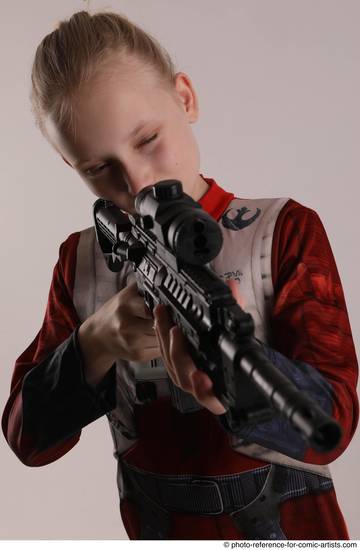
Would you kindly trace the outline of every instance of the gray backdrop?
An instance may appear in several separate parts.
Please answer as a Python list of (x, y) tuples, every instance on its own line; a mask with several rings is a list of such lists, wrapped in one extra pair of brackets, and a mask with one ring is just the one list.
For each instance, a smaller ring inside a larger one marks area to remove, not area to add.
[[(200, 121), (193, 126), (200, 145), (203, 174), (216, 179), (224, 188), (244, 197), (288, 196), (316, 210), (324, 223), (334, 252), (344, 289), (355, 342), (359, 345), (359, 312), (358, 271), (360, 264), (358, 219), (359, 215), (360, 76), (360, 3), (356, 0), (184, 0), (180, 1), (150, 0), (90, 1), (91, 9), (108, 8), (122, 12), (156, 36), (173, 56), (178, 68), (191, 76), (200, 98)], [(11, 3), (1, 0), (0, 46), (1, 110), (0, 182), (2, 191), (1, 210), (1, 410), (7, 398), (14, 361), (34, 337), (42, 323), (53, 266), (57, 258), (59, 244), (72, 232), (92, 225), (91, 208), (94, 198), (77, 175), (59, 158), (35, 128), (28, 100), (31, 64), (37, 44), (59, 21), (87, 5), (80, 0), (36, 0)], [(127, 539), (119, 514), (116, 481), (116, 462), (112, 455), (112, 441), (105, 417), (83, 429), (80, 443), (60, 460), (45, 467), (31, 468), (24, 466), (0, 437), (1, 466), (0, 539)], [(359, 438), (357, 434), (349, 449), (331, 466), (339, 499), (353, 538), (360, 539), (360, 527), (357, 521), (359, 504)]]

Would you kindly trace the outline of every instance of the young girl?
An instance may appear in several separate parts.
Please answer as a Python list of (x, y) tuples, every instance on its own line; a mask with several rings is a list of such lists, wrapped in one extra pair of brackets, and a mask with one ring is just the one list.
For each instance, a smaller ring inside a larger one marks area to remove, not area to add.
[(272, 362), (341, 424), (344, 436), (336, 450), (317, 454), (282, 417), (230, 432), (221, 402), (215, 397), (210, 379), (191, 361), (181, 329), (173, 327), (165, 308), (159, 306), (151, 313), (138, 293), (128, 261), (118, 275), (109, 271), (96, 241), (93, 227), (70, 235), (60, 247), (59, 260), (55, 266), (43, 325), (32, 343), (17, 360), (2, 423), (5, 438), (19, 459), (28, 466), (42, 466), (60, 458), (79, 441), (81, 429), (106, 413), (114, 442), (114, 455), (118, 461), (118, 480), (121, 514), (130, 539), (347, 539), (348, 533), (336, 499), (328, 464), (344, 452), (354, 433), (359, 415), (356, 394), (357, 364), (342, 287), (326, 234), (317, 213), (291, 199), (240, 199), (200, 172), (199, 150), (190, 125), (198, 120), (198, 98), (188, 74), (176, 72), (166, 51), (150, 36), (119, 14), (79, 12), (42, 40), (37, 50), (32, 73), (32, 98), (36, 120), (43, 134), (67, 164), (74, 168), (95, 195), (110, 200), (126, 212), (134, 213), (134, 198), (141, 189), (165, 179), (179, 179), (187, 193), (218, 221), (224, 236), (224, 247), (210, 266), (223, 280), (234, 279), (240, 288), (242, 307), (253, 316), (256, 335)]

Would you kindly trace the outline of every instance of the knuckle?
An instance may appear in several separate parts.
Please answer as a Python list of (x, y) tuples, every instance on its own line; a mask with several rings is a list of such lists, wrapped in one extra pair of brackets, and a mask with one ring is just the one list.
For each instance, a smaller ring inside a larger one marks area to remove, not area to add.
[(127, 339), (127, 330), (126, 325), (122, 319), (117, 319), (115, 323), (114, 324), (114, 333), (116, 333), (118, 337), (120, 337), (125, 340)]

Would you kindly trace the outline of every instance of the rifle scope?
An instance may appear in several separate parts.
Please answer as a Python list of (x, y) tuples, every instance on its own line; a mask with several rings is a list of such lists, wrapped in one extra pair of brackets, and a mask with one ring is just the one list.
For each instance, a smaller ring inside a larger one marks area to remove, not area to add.
[(206, 264), (216, 257), (222, 248), (223, 240), (221, 229), (216, 220), (203, 210), (199, 204), (183, 192), (181, 182), (177, 180), (163, 180), (152, 186), (147, 186), (139, 192), (135, 199), (135, 208), (138, 214), (142, 216), (144, 228), (153, 231), (159, 240), (173, 251), (177, 258), (189, 264), (198, 265)]

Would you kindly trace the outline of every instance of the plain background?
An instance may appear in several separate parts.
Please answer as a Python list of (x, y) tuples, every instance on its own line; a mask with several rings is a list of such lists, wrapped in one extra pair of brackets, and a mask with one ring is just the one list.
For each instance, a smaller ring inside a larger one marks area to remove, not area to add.
[[(193, 127), (200, 145), (202, 174), (217, 180), (220, 185), (242, 197), (265, 197), (288, 196), (316, 210), (323, 222), (333, 249), (344, 288), (355, 344), (359, 347), (360, 309), (358, 286), (360, 260), (359, 243), (360, 49), (360, 3), (356, 0), (172, 0), (90, 1), (90, 10), (105, 8), (123, 13), (159, 39), (173, 57), (178, 70), (188, 72), (200, 98), (200, 121)], [(70, 233), (91, 225), (91, 206), (95, 199), (77, 175), (54, 152), (35, 127), (29, 105), (30, 71), (36, 47), (43, 37), (54, 29), (59, 21), (86, 7), (87, 3), (80, 0), (6, 2), (1, 0), (0, 47), (1, 101), (1, 144), (0, 148), (1, 198), (1, 409), (7, 400), (15, 358), (28, 346), (41, 326), (53, 267), (57, 258), (59, 245)], [(24, 466), (0, 437), (1, 468), (0, 473), (0, 539), (127, 539), (119, 514), (116, 481), (116, 462), (112, 455), (112, 442), (107, 420), (103, 417), (83, 430), (80, 443), (60, 460), (45, 467), (31, 468)], [(358, 522), (360, 441), (358, 433), (348, 450), (331, 467), (339, 500), (353, 539), (360, 539), (360, 526)]]

